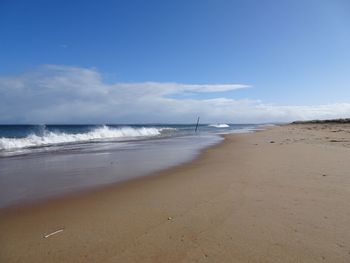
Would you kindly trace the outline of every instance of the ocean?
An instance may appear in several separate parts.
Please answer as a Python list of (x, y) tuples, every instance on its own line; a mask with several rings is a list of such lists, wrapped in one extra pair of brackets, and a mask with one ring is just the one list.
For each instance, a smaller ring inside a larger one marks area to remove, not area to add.
[(250, 132), (260, 128), (259, 125), (217, 124), (201, 124), (195, 133), (195, 125), (163, 124), (135, 124), (131, 125), (0, 125), (0, 208), (13, 205), (33, 202), (62, 195), (124, 181), (143, 176), (184, 163), (196, 157), (203, 149), (220, 142), (222, 138), (219, 134)]

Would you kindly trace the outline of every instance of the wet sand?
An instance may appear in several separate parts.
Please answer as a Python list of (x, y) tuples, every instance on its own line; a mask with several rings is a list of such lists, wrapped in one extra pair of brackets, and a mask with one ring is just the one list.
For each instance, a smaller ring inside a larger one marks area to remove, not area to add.
[(13, 205), (36, 202), (94, 189), (153, 174), (156, 172), (180, 165), (192, 160), (204, 149), (219, 142), (223, 139), (216, 135), (201, 134), (196, 136), (187, 136), (171, 138), (162, 138), (150, 140), (141, 140), (125, 142), (109, 142), (60, 146), (60, 150), (45, 149), (34, 149), (42, 152), (6, 157), (0, 157), (0, 209)]
[(85, 194), (30, 206), (0, 210), (0, 262), (350, 262), (350, 126), (346, 124), (300, 124), (276, 127), (255, 133), (227, 135), (224, 142), (203, 152), (199, 158), (187, 164), (140, 179)]

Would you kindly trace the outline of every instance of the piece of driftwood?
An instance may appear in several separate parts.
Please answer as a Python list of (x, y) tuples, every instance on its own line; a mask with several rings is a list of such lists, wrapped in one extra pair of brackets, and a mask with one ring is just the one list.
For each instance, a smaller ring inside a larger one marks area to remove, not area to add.
[(59, 233), (63, 231), (63, 229), (58, 229), (60, 230), (55, 231), (44, 236), (44, 238), (47, 238), (51, 236)]

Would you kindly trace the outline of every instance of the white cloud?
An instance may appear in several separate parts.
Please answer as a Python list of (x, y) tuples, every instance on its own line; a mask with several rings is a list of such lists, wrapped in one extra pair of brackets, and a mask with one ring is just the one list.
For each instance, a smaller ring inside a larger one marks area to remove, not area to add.
[(339, 103), (326, 105), (308, 106), (283, 106), (267, 104), (256, 100), (237, 100), (223, 97), (208, 99), (193, 99), (199, 96), (194, 96), (190, 99), (182, 99), (172, 95), (191, 93), (213, 93), (230, 91), (249, 87), (249, 85), (239, 84), (191, 84), (151, 82), (137, 83), (121, 83), (109, 84), (104, 82), (100, 74), (94, 69), (53, 65), (47, 65), (39, 68), (35, 71), (16, 76), (0, 77), (0, 123), (118, 123), (171, 122), (184, 123), (193, 122), (199, 114), (204, 122), (221, 122), (244, 123), (301, 120), (320, 118), (350, 117), (350, 103)]

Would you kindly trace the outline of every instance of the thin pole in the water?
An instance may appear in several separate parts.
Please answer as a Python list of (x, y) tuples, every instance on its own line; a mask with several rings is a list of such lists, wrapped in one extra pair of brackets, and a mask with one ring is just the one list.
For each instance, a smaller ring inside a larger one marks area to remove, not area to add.
[(197, 122), (195, 129), (195, 132), (197, 132), (199, 121), (200, 117), (198, 117)]

